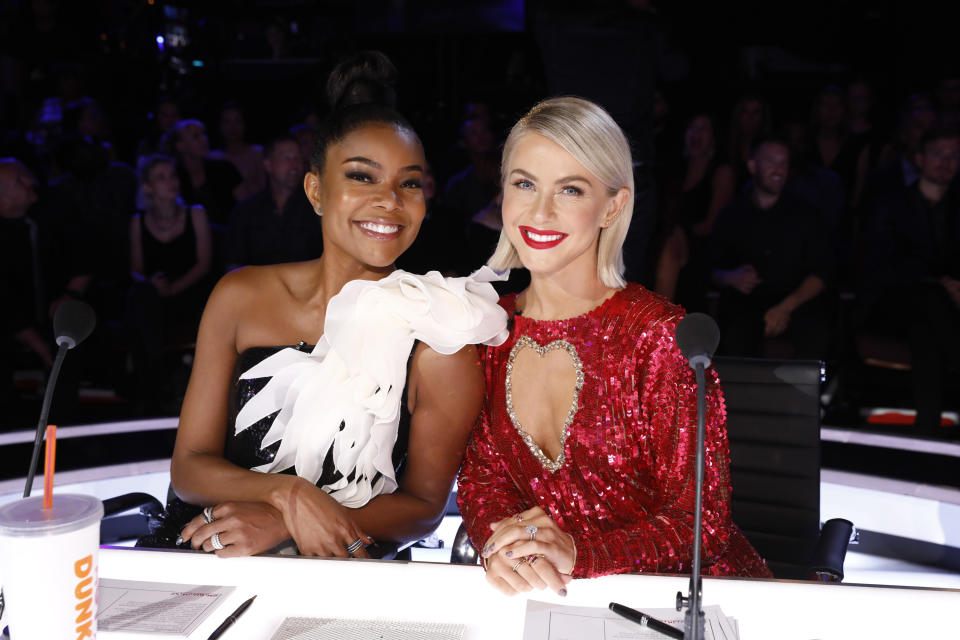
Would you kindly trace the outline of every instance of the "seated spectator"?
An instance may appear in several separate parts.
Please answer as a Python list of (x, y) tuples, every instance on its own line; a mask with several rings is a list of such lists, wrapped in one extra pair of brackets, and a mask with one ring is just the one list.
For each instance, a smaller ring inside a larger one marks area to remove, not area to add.
[(127, 285), (129, 256), (127, 240), (130, 216), (136, 205), (138, 181), (135, 171), (123, 162), (109, 162), (107, 150), (90, 139), (75, 135), (61, 139), (57, 149), (56, 162), (63, 172), (50, 183), (50, 208), (56, 209), (56, 215), (67, 221), (74, 234), (75, 252), (89, 254), (82, 258), (92, 278), (75, 282), (69, 287), (74, 295), (83, 295), (93, 304), (100, 318), (119, 318), (122, 314), (122, 291)]
[(266, 187), (235, 207), (227, 230), (226, 261), (229, 268), (247, 265), (263, 265), (310, 260), (319, 256), (322, 250), (322, 235), (320, 218), (310, 205), (302, 188), (302, 184), (306, 168), (306, 159), (302, 156), (300, 146), (295, 138), (285, 135), (272, 140), (266, 147), (263, 164), (267, 179)]
[[(0, 425), (16, 414), (14, 405), (6, 403), (13, 400), (12, 371), (18, 358), (28, 366), (51, 367), (55, 350), (51, 339), (50, 320), (59, 303), (69, 298), (83, 298), (92, 278), (78, 227), (50, 197), (49, 191), (38, 195), (36, 177), (22, 162), (13, 158), (2, 158), (0, 162), (0, 308), (4, 309), (0, 317), (0, 406), (13, 409), (0, 417)], [(85, 368), (74, 365), (63, 372), (56, 410), (61, 415), (70, 415), (73, 394), (65, 390), (75, 386), (78, 373)]]
[(883, 198), (890, 190), (899, 191), (916, 183), (919, 177), (915, 161), (921, 142), (928, 131), (934, 127), (937, 121), (937, 114), (928, 100), (920, 96), (910, 96), (901, 114), (895, 139), (892, 143), (885, 146), (880, 155), (879, 167), (868, 176), (864, 194), (864, 206), (867, 213), (875, 208), (877, 200)]
[(829, 310), (823, 294), (831, 280), (832, 252), (821, 222), (821, 214), (804, 202), (784, 192), (790, 163), (789, 146), (785, 140), (767, 138), (759, 143), (748, 165), (753, 178), (752, 189), (722, 212), (711, 243), (713, 254), (713, 281), (721, 288), (721, 347), (724, 353), (739, 356), (762, 356), (765, 351), (765, 340), (775, 338), (787, 341), (792, 348), (791, 358), (824, 358), (828, 344)]
[(910, 345), (914, 397), (917, 409), (916, 426), (924, 433), (937, 435), (944, 401), (944, 384), (948, 362), (955, 362), (960, 352), (960, 201), (953, 184), (960, 167), (960, 135), (954, 129), (934, 129), (926, 135), (914, 160), (919, 172), (917, 184), (894, 191), (876, 202), (864, 234), (864, 265), (861, 301), (866, 317), (867, 327), (880, 330), (906, 340)]
[(223, 141), (223, 148), (211, 152), (208, 158), (229, 161), (239, 172), (244, 179), (234, 192), (238, 200), (243, 200), (262, 190), (266, 184), (263, 160), (263, 149), (258, 145), (249, 144), (246, 140), (246, 125), (244, 113), (236, 102), (228, 102), (222, 107), (220, 115), (219, 131)]
[(690, 120), (684, 135), (684, 165), (665, 186), (661, 206), (665, 220), (662, 234), (664, 238), (656, 266), (655, 291), (691, 311), (704, 309), (708, 278), (707, 263), (702, 251), (703, 239), (711, 233), (719, 211), (730, 202), (735, 193), (735, 174), (730, 165), (721, 161), (717, 153), (717, 139), (712, 117), (701, 113)]
[(63, 114), (62, 132), (67, 135), (76, 135), (102, 148), (104, 152), (110, 161), (116, 161), (117, 154), (115, 149), (108, 139), (109, 135), (109, 125), (103, 112), (95, 100), (89, 97), (84, 97), (69, 104)]
[(193, 341), (209, 288), (207, 278), (211, 263), (211, 236), (206, 214), (202, 206), (186, 206), (180, 196), (180, 185), (174, 161), (167, 156), (155, 155), (142, 158), (140, 169), (140, 188), (143, 210), (130, 221), (130, 270), (134, 281), (128, 299), (128, 328), (131, 334), (131, 349), (138, 390), (138, 403), (143, 411), (155, 410), (161, 376), (159, 361), (163, 348), (168, 345)]
[(0, 398), (6, 401), (12, 393), (12, 354), (18, 344), (32, 353), (43, 366), (50, 367), (53, 362), (52, 348), (45, 329), (40, 329), (46, 319), (40, 270), (38, 225), (27, 213), (37, 200), (36, 178), (24, 164), (14, 158), (2, 158), (0, 162), (0, 297), (5, 311), (0, 316), (0, 369)]
[(452, 212), (460, 227), (468, 236), (464, 262), (469, 270), (481, 266), (496, 246), (501, 226), (498, 199), (500, 191), (499, 182), (499, 165), (494, 151), (496, 143), (490, 120), (482, 115), (464, 121), (460, 127), (458, 144), (466, 153), (470, 162), (469, 166), (449, 179), (444, 189), (442, 204)]
[(426, 214), (417, 237), (413, 244), (397, 261), (397, 267), (413, 273), (422, 274), (435, 270), (446, 276), (467, 276), (476, 266), (465, 261), (463, 248), (466, 241), (461, 228), (451, 211), (436, 201), (436, 182), (430, 162), (425, 165), (422, 180), (422, 187), (426, 210)]
[(821, 213), (824, 222), (831, 230), (837, 228), (843, 220), (846, 199), (842, 181), (836, 173), (811, 162), (811, 144), (807, 123), (799, 120), (791, 120), (784, 125), (784, 133), (790, 145), (790, 168), (785, 191), (805, 201)]
[(229, 161), (209, 158), (209, 144), (205, 127), (202, 122), (195, 120), (181, 120), (164, 137), (163, 145), (167, 154), (175, 158), (180, 191), (184, 202), (190, 205), (200, 205), (213, 224), (224, 226), (236, 202), (236, 191), (243, 181), (243, 177)]
[(175, 98), (168, 96), (161, 96), (157, 101), (153, 112), (149, 114), (150, 124), (148, 134), (137, 144), (136, 156), (140, 157), (161, 152), (161, 141), (163, 137), (174, 125), (181, 120), (181, 111), (179, 103)]
[(741, 193), (744, 186), (750, 177), (747, 165), (752, 154), (753, 148), (759, 139), (770, 134), (772, 126), (772, 118), (769, 104), (760, 96), (753, 94), (746, 94), (738, 100), (732, 112), (728, 131), (729, 145), (727, 150), (730, 164), (734, 169), (737, 187), (736, 192)]
[(852, 208), (859, 207), (864, 185), (869, 168), (870, 151), (868, 137), (861, 135), (855, 135), (849, 130), (846, 111), (846, 96), (842, 89), (836, 86), (828, 86), (821, 91), (815, 102), (812, 115), (813, 161), (820, 166), (834, 171), (842, 179), (848, 198), (848, 205)]

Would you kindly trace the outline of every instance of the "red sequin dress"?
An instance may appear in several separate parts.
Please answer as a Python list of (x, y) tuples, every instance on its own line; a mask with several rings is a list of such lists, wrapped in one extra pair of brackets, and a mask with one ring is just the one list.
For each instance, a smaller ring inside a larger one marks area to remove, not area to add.
[[(574, 538), (577, 550), (574, 578), (631, 572), (686, 573), (691, 569), (696, 437), (696, 398), (694, 374), (673, 341), (675, 327), (682, 310), (640, 286), (631, 284), (588, 313), (571, 319), (539, 322), (516, 314), (509, 339), (499, 347), (485, 349), (483, 359), (488, 398), (474, 432), (459, 477), (458, 502), (474, 546), (481, 549), (490, 534), (490, 524), (538, 505), (562, 528)], [(577, 409), (567, 430), (561, 468), (551, 472), (537, 455), (536, 445), (524, 441), (508, 412), (506, 382), (511, 350), (525, 336), (542, 346), (561, 339), (573, 346), (581, 363), (583, 382)], [(731, 520), (725, 409), (716, 371), (708, 370), (702, 561), (703, 574), (771, 577), (770, 570)], [(500, 302), (512, 316), (516, 296), (505, 296)]]

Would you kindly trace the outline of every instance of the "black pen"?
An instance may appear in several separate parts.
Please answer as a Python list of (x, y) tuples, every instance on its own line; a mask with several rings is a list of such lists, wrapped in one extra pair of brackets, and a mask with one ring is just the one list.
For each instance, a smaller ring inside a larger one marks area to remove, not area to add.
[(208, 640), (216, 640), (222, 636), (224, 632), (232, 626), (237, 620), (251, 605), (257, 596), (254, 595), (243, 603), (231, 614), (225, 619), (223, 623), (214, 630), (209, 637)]
[(684, 636), (684, 632), (671, 625), (651, 617), (641, 612), (612, 601), (609, 605), (610, 610), (623, 617), (642, 626), (647, 627), (664, 635), (679, 640), (683, 640)]

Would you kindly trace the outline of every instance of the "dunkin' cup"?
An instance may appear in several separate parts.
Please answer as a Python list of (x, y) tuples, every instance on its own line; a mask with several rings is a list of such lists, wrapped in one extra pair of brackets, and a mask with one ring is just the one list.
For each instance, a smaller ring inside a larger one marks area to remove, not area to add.
[(10, 640), (80, 640), (96, 637), (97, 598), (96, 593), (100, 522), (103, 515), (103, 506), (99, 499), (86, 495), (54, 494), (52, 509), (42, 510), (43, 496), (39, 495), (0, 506), (0, 580), (5, 600), (5, 618), (10, 630)]

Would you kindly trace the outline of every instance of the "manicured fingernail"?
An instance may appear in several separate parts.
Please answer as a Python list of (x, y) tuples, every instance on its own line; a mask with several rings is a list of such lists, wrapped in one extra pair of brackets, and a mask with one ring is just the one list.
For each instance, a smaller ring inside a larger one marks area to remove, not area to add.
[(181, 545), (183, 541), (182, 536), (179, 536), (178, 534), (178, 536), (175, 543), (177, 546)]
[(513, 552), (511, 551), (507, 551), (504, 555), (508, 558), (512, 558), (513, 556)]
[(567, 591), (565, 588), (561, 588), (558, 593), (559, 593), (560, 596), (565, 597), (567, 596)]

